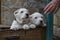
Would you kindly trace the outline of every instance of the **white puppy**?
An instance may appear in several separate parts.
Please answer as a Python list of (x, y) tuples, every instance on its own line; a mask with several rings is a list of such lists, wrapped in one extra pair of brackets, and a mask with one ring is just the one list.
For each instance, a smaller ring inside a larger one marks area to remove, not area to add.
[(27, 9), (25, 8), (21, 8), (17, 10), (14, 12), (15, 19), (16, 17), (17, 22), (21, 23), (19, 24), (30, 22), (25, 20), (30, 20), (28, 19), (29, 17), (29, 13)]
[(35, 25), (35, 26), (39, 26), (37, 25), (42, 26), (43, 24), (43, 15), (41, 14), (42, 13), (36, 12), (31, 15), (30, 16), (31, 23)]
[(10, 29), (14, 30), (21, 29), (22, 28), (20, 24), (15, 20), (12, 22), (11, 28), (10, 26)]
[(28, 29), (30, 27), (27, 25), (28, 28), (25, 28), (27, 26), (24, 26), (24, 24), (28, 24), (29, 22), (29, 13), (27, 9), (25, 8), (21, 8), (19, 9), (14, 12), (14, 17), (15, 15), (16, 20), (14, 20), (10, 28), (11, 29), (15, 30), (22, 29), (23, 28), (24, 29)]

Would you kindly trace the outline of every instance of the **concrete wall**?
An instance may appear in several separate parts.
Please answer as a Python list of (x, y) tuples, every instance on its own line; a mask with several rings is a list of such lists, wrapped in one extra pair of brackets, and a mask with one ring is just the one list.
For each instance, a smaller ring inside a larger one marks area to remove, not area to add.
[(45, 3), (44, 4), (45, 0), (1, 0), (1, 23), (7, 25), (11, 25), (11, 24), (14, 19), (14, 17), (13, 12), (17, 9), (21, 8), (22, 7), (28, 8), (30, 11), (32, 13), (36, 11), (42, 12), (43, 7), (44, 9)]
[[(43, 0), (27, 0), (29, 1), (25, 0), (1, 0), (1, 23), (7, 25), (11, 25), (11, 24), (14, 19), (14, 17), (13, 12), (17, 9), (21, 8), (22, 7), (28, 8), (31, 13), (31, 14), (36, 11), (38, 11), (42, 13), (44, 12), (42, 10), (45, 6), (45, 2), (47, 1)], [(59, 25), (60, 25), (60, 9), (54, 16), (54, 24)]]
[(14, 18), (13, 12), (17, 9), (21, 7), (22, 7), (22, 5), (24, 1), (25, 0), (1, 0), (1, 23), (7, 25), (11, 25), (12, 22)]

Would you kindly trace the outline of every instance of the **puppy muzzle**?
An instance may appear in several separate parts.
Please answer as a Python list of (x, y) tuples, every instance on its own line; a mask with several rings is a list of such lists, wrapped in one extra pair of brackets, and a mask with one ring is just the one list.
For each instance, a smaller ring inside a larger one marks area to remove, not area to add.
[(26, 18), (29, 18), (29, 14), (26, 14)]
[(36, 26), (41, 26), (42, 28), (43, 24), (43, 21), (40, 21), (39, 25)]

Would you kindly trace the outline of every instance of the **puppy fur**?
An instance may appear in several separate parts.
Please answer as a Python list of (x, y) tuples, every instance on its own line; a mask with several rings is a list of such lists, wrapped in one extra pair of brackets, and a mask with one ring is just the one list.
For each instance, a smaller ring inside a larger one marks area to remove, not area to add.
[[(27, 25), (28, 24), (30, 19), (29, 19), (29, 11), (26, 8), (21, 8), (15, 11), (14, 13), (14, 16), (15, 16), (16, 20), (14, 20), (11, 26), (10, 29), (12, 29), (12, 30), (18, 30), (18, 29), (28, 29), (27, 27), (30, 27)], [(26, 25), (25, 24), (26, 24)], [(25, 28), (26, 27), (26, 28)]]
[(31, 15), (30, 16), (31, 23), (35, 25), (35, 26), (42, 25), (43, 25), (44, 21), (43, 23), (43, 15), (42, 14), (38, 12), (35, 12)]

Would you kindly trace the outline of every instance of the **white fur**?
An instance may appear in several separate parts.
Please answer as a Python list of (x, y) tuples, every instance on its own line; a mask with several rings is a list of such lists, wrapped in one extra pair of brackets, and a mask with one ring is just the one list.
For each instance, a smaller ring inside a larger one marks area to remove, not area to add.
[[(19, 9), (14, 12), (14, 17), (15, 15), (16, 20), (14, 20), (10, 28), (10, 29), (14, 30), (23, 29), (21, 28), (25, 29), (29, 29), (28, 25), (27, 25), (29, 22), (29, 18), (28, 19), (26, 14), (28, 14), (29, 17), (29, 14), (28, 10), (24, 8), (21, 8)], [(26, 24), (26, 25), (25, 26), (25, 24)]]
[[(43, 21), (43, 17), (42, 19), (43, 15), (38, 12), (36, 12), (29, 16), (29, 11), (28, 10), (24, 8), (21, 8), (19, 9), (14, 12), (14, 17), (15, 15), (16, 20), (14, 20), (10, 28), (10, 29), (15, 30), (22, 29), (26, 30), (32, 28), (36, 28), (36, 26), (41, 24), (40, 21)], [(28, 13), (28, 19), (27, 17), (26, 13), (27, 15)], [(36, 17), (37, 17), (37, 18), (36, 19)]]
[(33, 24), (30, 24), (30, 28), (34, 29), (35, 28), (37, 27)]
[(24, 23), (23, 28), (24, 30), (28, 30), (30, 28), (29, 25), (25, 24)]
[(43, 15), (41, 13), (37, 12), (33, 13), (31, 16), (30, 14), (30, 19), (32, 23), (36, 25), (36, 26), (41, 24), (40, 20), (41, 21), (43, 21)]
[[(27, 9), (25, 8), (21, 8), (17, 10), (14, 12), (14, 15), (16, 19), (20, 24), (23, 23), (24, 20), (27, 19), (26, 16), (27, 18), (26, 14), (30, 15), (29, 14), (29, 13)], [(22, 12), (24, 13), (21, 13)], [(26, 21), (25, 20), (25, 22), (26, 22)]]
[(13, 20), (12, 24), (10, 28), (10, 29), (17, 30), (22, 28), (20, 24), (16, 22), (18, 21), (14, 20)]

